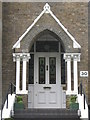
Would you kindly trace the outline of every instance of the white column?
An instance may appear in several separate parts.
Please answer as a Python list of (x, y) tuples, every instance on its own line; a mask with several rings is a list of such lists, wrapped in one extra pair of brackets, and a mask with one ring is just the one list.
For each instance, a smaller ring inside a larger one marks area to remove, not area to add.
[[(26, 74), (27, 62), (29, 61), (30, 57), (30, 53), (13, 53), (13, 61), (16, 62), (16, 94), (27, 94), (26, 85), (26, 76), (27, 72)], [(20, 60), (24, 61), (23, 62), (22, 75), (22, 90), (20, 90)]]
[(69, 55), (68, 57), (70, 58), (67, 58), (67, 92), (71, 92), (71, 59)]
[(21, 57), (17, 56), (16, 61), (16, 95), (20, 90), (20, 58)]
[[(66, 94), (69, 95), (76, 95), (78, 92), (78, 69), (77, 62), (79, 61), (80, 63), (80, 55), (82, 54), (78, 53), (65, 53), (64, 56), (64, 58), (67, 63), (67, 89)], [(73, 59), (73, 71), (74, 85), (74, 89), (72, 92), (71, 87), (71, 59)]]
[(78, 60), (76, 55), (74, 56), (73, 57), (73, 71), (74, 83), (74, 93), (76, 93), (77, 95), (78, 91), (78, 73), (77, 62)]
[[(26, 71), (27, 63), (26, 58), (23, 58), (23, 64), (22, 77), (22, 90), (25, 91), (26, 91), (26, 73), (27, 75)], [(25, 56), (24, 55), (24, 57), (25, 57)]]
[(67, 87), (66, 94), (68, 95), (72, 94), (71, 85), (71, 62), (72, 54), (70, 53), (65, 53), (64, 56), (65, 62), (67, 62)]
[(27, 75), (26, 77), (27, 73), (27, 62), (29, 61), (30, 57), (30, 53), (22, 53), (22, 58), (23, 64), (22, 68), (23, 66), (22, 71), (22, 94), (27, 94), (28, 92), (26, 89), (26, 81)]

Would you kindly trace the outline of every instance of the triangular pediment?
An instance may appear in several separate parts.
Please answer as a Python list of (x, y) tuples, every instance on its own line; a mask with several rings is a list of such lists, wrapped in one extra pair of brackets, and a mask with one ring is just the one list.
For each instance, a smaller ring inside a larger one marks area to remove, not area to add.
[(64, 26), (59, 20), (53, 13), (50, 8), (49, 4), (47, 2), (44, 7), (42, 12), (40, 14), (28, 28), (24, 33), (13, 46), (13, 50), (15, 48), (20, 48), (20, 44), (21, 42), (24, 38), (31, 30), (41, 18), (44, 14), (50, 14), (50, 15), (56, 22), (60, 27), (61, 29), (62, 27), (62, 29), (67, 35), (70, 39), (71, 41), (72, 39), (73, 44), (73, 48), (81, 48), (81, 47), (77, 41), (75, 39), (70, 33), (69, 31), (68, 33), (68, 31)]

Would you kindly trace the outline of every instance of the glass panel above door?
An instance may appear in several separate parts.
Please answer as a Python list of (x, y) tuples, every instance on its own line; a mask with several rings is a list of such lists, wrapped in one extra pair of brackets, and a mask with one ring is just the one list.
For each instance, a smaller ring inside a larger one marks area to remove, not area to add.
[(54, 57), (50, 57), (49, 60), (49, 84), (56, 84), (56, 58)]
[(57, 41), (36, 41), (36, 52), (59, 52), (59, 42)]
[(45, 57), (39, 57), (39, 84), (45, 84)]
[(31, 56), (31, 59), (29, 61), (29, 84), (34, 84), (34, 55), (33, 54), (29, 55)]

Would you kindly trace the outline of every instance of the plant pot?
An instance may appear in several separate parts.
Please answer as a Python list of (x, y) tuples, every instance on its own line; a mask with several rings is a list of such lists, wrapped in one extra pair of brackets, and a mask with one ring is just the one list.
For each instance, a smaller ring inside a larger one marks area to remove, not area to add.
[(79, 103), (70, 103), (70, 109), (74, 110), (78, 110), (79, 108)]
[(6, 118), (3, 120), (15, 120), (12, 118)]
[(3, 120), (15, 120), (12, 118), (6, 118)]
[(24, 104), (22, 103), (14, 103), (14, 110), (17, 110), (24, 109)]

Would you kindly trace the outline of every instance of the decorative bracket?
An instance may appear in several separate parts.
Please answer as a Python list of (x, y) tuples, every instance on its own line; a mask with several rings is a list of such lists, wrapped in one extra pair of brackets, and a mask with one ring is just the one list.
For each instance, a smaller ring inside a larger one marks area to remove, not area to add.
[(50, 7), (48, 3), (46, 3), (44, 7), (45, 13), (49, 13)]

